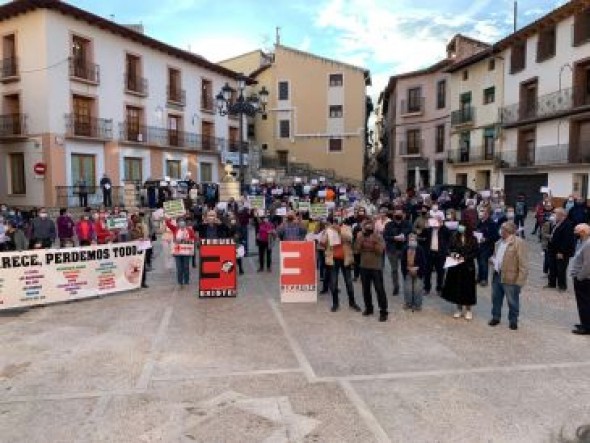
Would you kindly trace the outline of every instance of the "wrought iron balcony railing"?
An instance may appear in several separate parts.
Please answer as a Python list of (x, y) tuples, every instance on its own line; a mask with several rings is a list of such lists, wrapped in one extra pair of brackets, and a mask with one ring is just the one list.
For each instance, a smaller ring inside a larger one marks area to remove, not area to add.
[(124, 82), (125, 86), (125, 91), (134, 94), (144, 96), (148, 96), (148, 80), (140, 76), (128, 74), (126, 74)]
[(416, 114), (420, 114), (424, 112), (425, 104), (425, 97), (420, 97), (414, 100), (401, 100), (400, 115)]
[(11, 137), (26, 136), (26, 118), (25, 114), (8, 114), (4, 115), (0, 115), (0, 137)]
[(66, 136), (73, 137), (84, 137), (102, 139), (112, 139), (113, 123), (111, 119), (98, 118), (77, 114), (65, 114), (66, 126)]
[(570, 146), (566, 144), (550, 146), (541, 146), (512, 150), (505, 150), (498, 154), (501, 168), (543, 166), (562, 165), (570, 163), (576, 156), (570, 155)]
[(424, 142), (423, 140), (416, 140), (410, 143), (405, 140), (399, 141), (399, 149), (398, 154), (401, 156), (420, 156), (422, 153), (422, 149)]
[(182, 106), (186, 105), (186, 91), (177, 86), (173, 85), (168, 85), (167, 90), (167, 98), (168, 102), (178, 104)]
[(8, 57), (10, 58), (5, 58), (0, 61), (0, 80), (5, 80), (12, 79), (18, 76), (18, 59), (15, 57)]
[(201, 150), (205, 151), (218, 152), (224, 149), (228, 149), (229, 143), (227, 139), (198, 134), (177, 130), (142, 125), (138, 125), (127, 122), (124, 122), (119, 124), (120, 139), (124, 142), (160, 146), (167, 146), (187, 150)]
[(451, 112), (451, 122), (452, 126), (457, 126), (471, 124), (474, 122), (475, 116), (475, 108), (469, 105), (462, 107), (464, 108)]
[(461, 148), (457, 149), (449, 150), (447, 158), (448, 163), (459, 164), (463, 163), (465, 164), (491, 161), (495, 160), (495, 154), (494, 149), (486, 149), (483, 145), (478, 147)]
[(87, 61), (82, 59), (70, 58), (69, 61), (69, 67), (70, 77), (76, 79), (80, 79), (91, 83), (100, 84), (100, 72), (99, 65)]

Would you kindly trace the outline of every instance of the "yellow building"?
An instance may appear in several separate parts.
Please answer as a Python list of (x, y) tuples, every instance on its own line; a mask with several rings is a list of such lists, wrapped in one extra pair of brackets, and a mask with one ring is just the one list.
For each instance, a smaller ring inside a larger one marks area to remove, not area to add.
[(338, 178), (359, 182), (363, 179), (363, 168), (366, 140), (367, 109), (366, 104), (366, 86), (371, 84), (370, 73), (366, 69), (321, 57), (284, 46), (276, 43), (273, 54), (267, 54), (259, 50), (238, 56), (219, 63), (223, 66), (237, 72), (242, 72), (256, 80), (259, 87), (265, 86), (270, 93), (266, 116), (257, 116), (255, 123), (255, 137), (262, 150), (262, 165), (277, 165), (288, 169), (292, 166), (310, 165), (312, 169), (332, 172)]

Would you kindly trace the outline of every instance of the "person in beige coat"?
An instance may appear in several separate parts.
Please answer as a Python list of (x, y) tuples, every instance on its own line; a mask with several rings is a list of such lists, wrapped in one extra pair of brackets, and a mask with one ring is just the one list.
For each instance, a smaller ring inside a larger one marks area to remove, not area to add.
[(519, 293), (526, 282), (528, 271), (527, 244), (519, 237), (515, 235), (517, 230), (516, 225), (511, 220), (502, 224), (500, 231), (501, 239), (496, 243), (494, 255), (490, 260), (494, 268), (492, 288), (492, 318), (489, 323), (490, 326), (497, 326), (500, 322), (504, 297), (506, 297), (509, 310), (508, 314), (509, 326), (511, 330), (517, 330), (520, 307)]

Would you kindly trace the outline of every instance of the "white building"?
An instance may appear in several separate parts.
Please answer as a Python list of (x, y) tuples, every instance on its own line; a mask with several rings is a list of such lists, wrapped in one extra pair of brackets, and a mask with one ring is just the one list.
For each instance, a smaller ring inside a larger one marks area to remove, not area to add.
[[(116, 187), (127, 181), (139, 182), (150, 178), (182, 178), (190, 171), (195, 181), (218, 181), (221, 151), (239, 145), (239, 121), (234, 118), (222, 117), (215, 112), (214, 96), (226, 82), (235, 84), (237, 73), (212, 63), (197, 55), (168, 45), (144, 35), (140, 29), (123, 26), (60, 1), (19, 0), (0, 6), (1, 67), (0, 72), (1, 109), (0, 124), (0, 200), (10, 205), (64, 205), (63, 196), (83, 177), (90, 187), (97, 185), (104, 171), (108, 174)], [(34, 174), (34, 164), (46, 164), (47, 171), (43, 178)]]
[(504, 59), (504, 106), (501, 111), (503, 148), (500, 159), (503, 182), (510, 203), (518, 192), (523, 192), (533, 201), (539, 198), (540, 186), (549, 186), (554, 196), (561, 200), (574, 192), (588, 199), (588, 178), (590, 171), (590, 0), (573, 0), (499, 42), (494, 47)]

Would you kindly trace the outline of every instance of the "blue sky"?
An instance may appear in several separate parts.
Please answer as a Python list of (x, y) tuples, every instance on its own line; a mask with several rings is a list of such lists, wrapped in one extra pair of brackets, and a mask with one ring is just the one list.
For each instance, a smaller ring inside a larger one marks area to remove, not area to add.
[[(458, 32), (492, 43), (512, 31), (513, 0), (226, 0), (222, 1), (204, 0), (69, 0), (69, 3), (120, 23), (142, 23), (148, 35), (173, 45), (192, 50), (213, 61), (217, 61), (255, 49), (271, 49), (275, 36), (275, 27), (281, 27), (281, 40), (283, 44), (323, 56), (365, 67), (371, 70), (375, 82), (370, 94), (377, 95), (391, 75), (423, 67), (444, 57), (446, 42)], [(566, 1), (552, 0), (519, 0), (519, 26), (524, 26)]]

